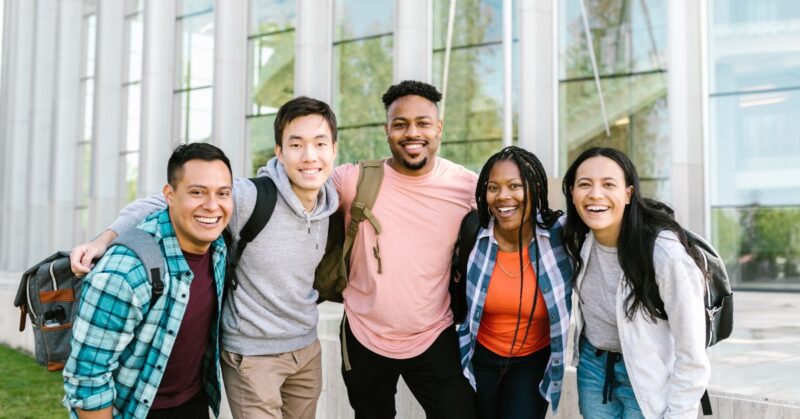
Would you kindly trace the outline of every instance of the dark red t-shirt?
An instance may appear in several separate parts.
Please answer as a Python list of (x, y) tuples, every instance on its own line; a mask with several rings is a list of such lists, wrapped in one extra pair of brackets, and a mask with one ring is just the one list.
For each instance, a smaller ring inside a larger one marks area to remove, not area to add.
[(211, 325), (217, 314), (217, 298), (210, 250), (204, 254), (200, 255), (182, 252), (194, 276), (190, 287), (188, 303), (183, 319), (153, 404), (151, 409), (165, 409), (181, 405), (202, 390), (202, 363), (203, 355), (209, 343)]

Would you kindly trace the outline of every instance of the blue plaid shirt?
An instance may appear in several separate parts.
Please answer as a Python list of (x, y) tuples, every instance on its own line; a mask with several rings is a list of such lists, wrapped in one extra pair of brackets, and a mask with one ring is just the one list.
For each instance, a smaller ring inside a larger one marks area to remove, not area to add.
[[(71, 417), (78, 417), (74, 409), (95, 410), (113, 406), (113, 417), (144, 418), (150, 409), (163, 375), (187, 306), (193, 275), (183, 255), (166, 209), (149, 216), (137, 227), (154, 235), (162, 248), (168, 272), (164, 279), (164, 292), (151, 307), (152, 288), (142, 263), (128, 248), (113, 245), (84, 281), (78, 314), (74, 323), (71, 353), (64, 369), (65, 395), (63, 404), (69, 408)], [(203, 359), (203, 386), (214, 413), (218, 415), (221, 396), (218, 335), (224, 279), (226, 250), (224, 242), (220, 237), (211, 247), (217, 295), (217, 315), (212, 324), (210, 338)]]
[[(541, 292), (547, 307), (550, 323), (550, 356), (545, 373), (539, 388), (543, 397), (551, 403), (553, 412), (557, 412), (564, 372), (564, 360), (570, 319), (572, 284), (572, 265), (562, 243), (561, 232), (566, 216), (562, 216), (548, 229), (536, 227), (536, 241), (539, 245), (541, 272), (536, 271), (535, 250), (534, 239), (529, 246), (529, 252)], [(466, 321), (456, 326), (459, 341), (461, 361), (463, 372), (475, 389), (476, 384), (471, 361), (473, 356), (485, 300), (497, 257), (498, 245), (494, 237), (492, 220), (487, 229), (480, 229), (475, 246), (469, 257), (466, 286), (468, 311)]]

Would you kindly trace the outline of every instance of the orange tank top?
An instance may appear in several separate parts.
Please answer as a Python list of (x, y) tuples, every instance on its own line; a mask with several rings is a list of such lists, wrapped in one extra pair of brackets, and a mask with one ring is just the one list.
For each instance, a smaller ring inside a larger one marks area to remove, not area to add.
[[(535, 289), (538, 285), (528, 250), (524, 248), (522, 256), (524, 260), (522, 309), (519, 313), (520, 291), (519, 253), (499, 251), (486, 296), (477, 339), (479, 343), (496, 354), (506, 357), (511, 356), (516, 357), (529, 355), (547, 346), (550, 342), (549, 325), (547, 309), (541, 290), (539, 291), (533, 319), (526, 339), (525, 332), (531, 311)], [(516, 341), (512, 350), (511, 346), (517, 324), (518, 313), (520, 318)]]

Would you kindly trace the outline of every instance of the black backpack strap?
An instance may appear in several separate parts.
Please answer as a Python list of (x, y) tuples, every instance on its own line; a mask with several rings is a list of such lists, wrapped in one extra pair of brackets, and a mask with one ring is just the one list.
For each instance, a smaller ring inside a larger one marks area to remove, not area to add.
[(712, 409), (708, 392), (707, 388), (704, 392), (703, 396), (701, 398), (701, 404), (704, 417), (705, 416), (709, 416), (713, 414)]
[(164, 257), (161, 248), (153, 235), (137, 228), (134, 228), (127, 231), (115, 239), (111, 245), (121, 245), (131, 250), (143, 264), (149, 280), (152, 285), (152, 289), (151, 306), (164, 292), (164, 287), (163, 276), (167, 271)]
[(466, 276), (468, 260), (476, 241), (480, 225), (477, 210), (473, 210), (462, 219), (462, 221), (459, 232), (458, 243), (459, 250), (458, 253), (457, 268), (462, 277)]
[(256, 187), (257, 195), (255, 206), (252, 214), (240, 232), (238, 241), (234, 241), (231, 233), (227, 227), (224, 232), (225, 240), (228, 247), (228, 252), (226, 270), (226, 284), (231, 290), (235, 290), (238, 286), (238, 281), (236, 277), (235, 271), (244, 250), (249, 242), (250, 242), (261, 232), (268, 222), (274, 210), (277, 199), (277, 189), (273, 180), (266, 176), (263, 176), (249, 179)]

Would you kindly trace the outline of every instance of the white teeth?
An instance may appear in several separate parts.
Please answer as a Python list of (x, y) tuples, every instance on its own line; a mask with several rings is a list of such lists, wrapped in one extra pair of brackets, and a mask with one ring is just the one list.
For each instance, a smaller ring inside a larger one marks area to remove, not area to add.
[(587, 210), (595, 212), (599, 212), (607, 210), (610, 207), (606, 206), (601, 206), (593, 205), (591, 206), (586, 206)]
[(206, 224), (214, 224), (218, 222), (220, 218), (221, 217), (204, 217), (196, 216), (195, 219), (200, 222)]
[(518, 207), (498, 207), (497, 209), (502, 212), (506, 212), (515, 210)]
[(309, 169), (305, 170), (301, 170), (301, 173), (304, 174), (315, 174), (319, 172), (321, 170), (319, 169)]
[(418, 149), (423, 147), (423, 145), (421, 144), (416, 143), (414, 144), (408, 144), (404, 145), (404, 148), (409, 149)]

